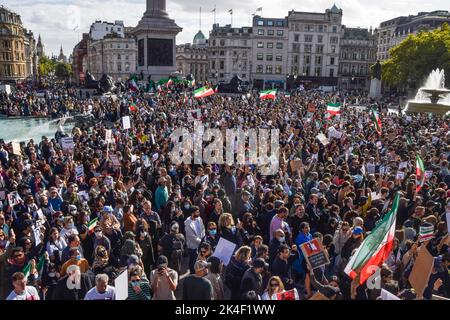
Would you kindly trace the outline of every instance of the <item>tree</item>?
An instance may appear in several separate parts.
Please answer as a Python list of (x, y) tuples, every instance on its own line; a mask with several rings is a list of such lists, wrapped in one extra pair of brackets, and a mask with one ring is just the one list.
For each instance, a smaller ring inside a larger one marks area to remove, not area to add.
[(73, 74), (71, 65), (67, 63), (63, 63), (59, 62), (61, 63), (57, 63), (55, 69), (55, 74), (58, 78), (65, 79), (69, 78), (69, 77)]
[(38, 65), (39, 71), (39, 75), (42, 76), (46, 77), (50, 75), (55, 72), (55, 62), (47, 57), (43, 56), (44, 57), (40, 57), (39, 62), (39, 67)]
[(441, 28), (430, 31), (423, 31), (416, 35), (410, 35), (398, 45), (389, 50), (390, 58), (383, 63), (382, 79), (387, 85), (400, 88), (417, 87), (424, 83), (425, 79), (429, 75), (431, 71), (437, 68), (444, 69), (447, 75), (445, 84), (450, 85), (450, 28), (448, 24), (444, 23)]

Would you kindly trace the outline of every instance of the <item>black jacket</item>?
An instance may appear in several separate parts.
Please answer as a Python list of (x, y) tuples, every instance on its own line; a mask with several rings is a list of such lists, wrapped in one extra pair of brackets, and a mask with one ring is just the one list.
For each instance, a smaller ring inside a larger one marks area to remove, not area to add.
[(231, 300), (239, 300), (241, 297), (241, 285), (244, 274), (250, 267), (248, 264), (245, 264), (238, 261), (233, 257), (232, 257), (229, 264), (226, 269), (225, 276), (225, 283), (231, 291)]
[(255, 291), (257, 295), (261, 295), (263, 291), (262, 282), (262, 277), (261, 275), (256, 273), (254, 269), (255, 268), (250, 268), (244, 273), (241, 284), (241, 288), (240, 290), (242, 295), (244, 295), (248, 292), (251, 291)]

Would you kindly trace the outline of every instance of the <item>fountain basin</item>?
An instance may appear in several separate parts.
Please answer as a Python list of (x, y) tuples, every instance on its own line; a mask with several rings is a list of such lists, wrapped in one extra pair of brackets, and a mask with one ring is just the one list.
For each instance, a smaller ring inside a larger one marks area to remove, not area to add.
[(420, 113), (427, 112), (442, 115), (444, 115), (450, 112), (450, 105), (437, 103), (431, 103), (423, 101), (409, 101), (406, 107), (403, 111), (405, 113)]

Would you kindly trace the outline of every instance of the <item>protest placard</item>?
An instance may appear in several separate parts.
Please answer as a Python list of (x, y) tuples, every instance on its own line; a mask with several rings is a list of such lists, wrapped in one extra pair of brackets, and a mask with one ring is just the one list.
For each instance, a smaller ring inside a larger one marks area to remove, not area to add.
[(325, 146), (329, 144), (330, 142), (328, 138), (322, 133), (318, 134), (316, 138)]
[(425, 171), (425, 176), (428, 180), (429, 179), (432, 177), (433, 173), (434, 172), (430, 170), (426, 170), (428, 171)]
[(202, 109), (195, 109), (191, 110), (188, 110), (188, 121), (193, 122), (193, 121), (197, 121), (201, 120), (202, 115), (201, 110)]
[(114, 143), (114, 140), (112, 135), (112, 131), (111, 129), (107, 129), (105, 133), (105, 142), (108, 143)]
[(41, 234), (40, 230), (40, 226), (37, 226), (37, 225), (32, 228), (33, 230), (33, 232), (35, 240), (35, 246), (38, 246), (41, 242), (40, 234)]
[(396, 175), (396, 179), (399, 180), (403, 180), (405, 175), (406, 174), (402, 171), (398, 171)]
[(381, 195), (379, 194), (376, 193), (378, 192), (371, 192), (371, 199), (372, 201), (377, 200), (381, 198)]
[(36, 212), (40, 220), (41, 218), (41, 220), (45, 219), (45, 217), (43, 213), (42, 209), (38, 209)]
[(407, 168), (408, 166), (408, 162), (404, 161), (406, 162), (400, 162), (399, 166), (399, 170), (404, 169), (402, 168)]
[(291, 133), (287, 141), (287, 143), (291, 143), (290, 142), (293, 138), (294, 137), (294, 133)]
[(313, 295), (312, 294), (311, 298), (308, 299), (310, 300), (329, 300), (329, 298), (328, 298), (320, 292), (318, 291)]
[(422, 296), (425, 289), (428, 286), (429, 278), (430, 277), (434, 262), (434, 258), (429, 252), (423, 243), (418, 250), (418, 255), (414, 264), (408, 280), (411, 285), (415, 290), (417, 296), (420, 297)]
[(20, 144), (17, 142), (12, 142), (11, 145), (12, 143), (12, 148), (13, 154), (17, 155), (21, 155), (21, 151)]
[(321, 267), (330, 263), (329, 259), (327, 255), (323, 249), (321, 244), (318, 239), (314, 239), (301, 245), (300, 247), (307, 262), (312, 269), (315, 269)]
[(114, 282), (115, 290), (115, 296), (116, 300), (126, 300), (128, 297), (128, 271), (126, 270), (120, 274), (115, 280)]
[(82, 191), (78, 192), (78, 195), (81, 200), (87, 202), (90, 200), (89, 193), (86, 191)]
[(297, 289), (294, 288), (294, 289), (280, 293), (274, 294), (272, 296), (272, 300), (300, 300), (299, 297)]
[(130, 118), (129, 116), (125, 116), (123, 117), (122, 118), (122, 126), (123, 130), (126, 130), (131, 128), (131, 123)]
[(450, 212), (449, 212), (447, 213), (446, 214), (446, 222), (449, 236), (450, 234)]
[(84, 166), (82, 165), (80, 165), (75, 168), (75, 172), (76, 180), (80, 180), (85, 175), (84, 172)]
[(109, 155), (109, 157), (114, 167), (120, 167), (120, 162), (117, 155), (113, 154)]
[(400, 298), (395, 295), (384, 289), (381, 289), (381, 296), (382, 300), (401, 300)]
[(73, 137), (62, 137), (61, 139), (61, 143), (62, 149), (66, 151), (69, 150), (73, 150), (74, 148), (74, 144)]
[(237, 245), (221, 237), (218, 243), (213, 255), (221, 260), (225, 266), (227, 266), (234, 252), (234, 250), (236, 246)]

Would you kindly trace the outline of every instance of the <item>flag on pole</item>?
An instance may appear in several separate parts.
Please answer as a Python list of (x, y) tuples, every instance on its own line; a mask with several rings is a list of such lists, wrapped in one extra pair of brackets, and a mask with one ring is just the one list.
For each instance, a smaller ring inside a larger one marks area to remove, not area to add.
[(195, 79), (191, 80), (188, 81), (188, 85), (191, 87), (195, 87), (196, 83)]
[(268, 90), (262, 91), (260, 93), (260, 99), (270, 99), (274, 100), (276, 99), (277, 89), (272, 89)]
[(334, 115), (334, 116), (342, 114), (341, 113), (341, 107), (340, 103), (331, 103), (331, 102), (327, 104), (327, 111), (330, 115)]
[(129, 109), (132, 113), (133, 112), (138, 110), (135, 102), (131, 102), (129, 106)]
[(425, 181), (425, 170), (424, 166), (423, 161), (419, 155), (417, 153), (416, 158), (416, 192), (419, 192), (423, 186)]
[(98, 218), (96, 218), (92, 220), (88, 223), (88, 233), (91, 234), (94, 232), (94, 228), (95, 228), (98, 222)]
[(138, 91), (138, 89), (139, 89), (136, 81), (135, 78), (132, 78), (130, 81), (130, 89), (133, 91)]
[(40, 258), (36, 266), (37, 271), (39, 272), (43, 269), (45, 261), (45, 254), (43, 254)]
[(374, 124), (376, 130), (379, 135), (383, 134), (382, 133), (382, 125), (381, 120), (377, 112), (373, 109), (371, 109), (371, 117)]
[(406, 141), (408, 145), (412, 145), (412, 141), (410, 137), (408, 136), (406, 136)]
[(214, 88), (214, 92), (217, 93), (218, 93), (218, 89), (219, 85), (215, 85)]
[(344, 271), (350, 278), (354, 279), (359, 273), (360, 277), (360, 284), (364, 284), (373, 273), (376, 267), (380, 267), (388, 258), (392, 249), (395, 236), (396, 218), (398, 208), (400, 199), (400, 195), (398, 192), (395, 197), (390, 211), (372, 231), (362, 243), (356, 251), (351, 257)]
[(213, 89), (209, 88), (208, 89), (205, 85), (204, 87), (198, 89), (194, 91), (194, 96), (196, 99), (205, 98), (214, 94), (215, 93)]
[(31, 273), (32, 268), (31, 259), (30, 262), (23, 268), (22, 272), (25, 276), (25, 279), (29, 279), (28, 278)]
[(227, 12), (230, 13), (231, 16), (233, 13), (233, 9), (231, 9)]
[(261, 7), (260, 7), (256, 9), (256, 12), (261, 12), (263, 8)]
[(215, 7), (212, 11), (211, 9), (211, 12), (216, 12), (216, 8)]

